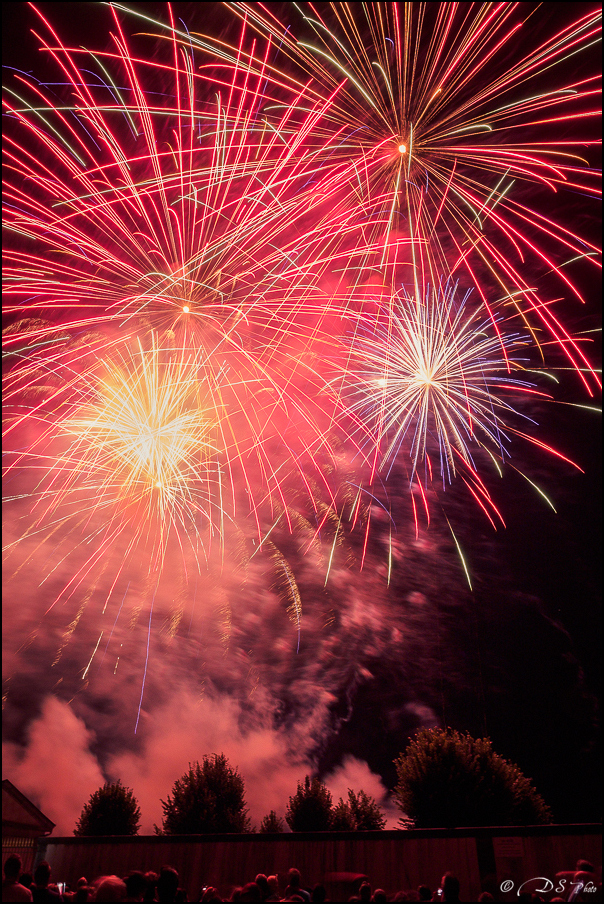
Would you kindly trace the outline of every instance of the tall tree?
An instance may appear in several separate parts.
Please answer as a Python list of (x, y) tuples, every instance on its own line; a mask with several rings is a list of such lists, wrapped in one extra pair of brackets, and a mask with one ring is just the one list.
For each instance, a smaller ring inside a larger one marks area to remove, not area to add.
[(231, 767), (223, 753), (209, 756), (204, 756), (202, 762), (189, 763), (189, 771), (175, 781), (172, 791), (165, 802), (161, 801), (164, 812), (161, 834), (245, 833), (251, 831), (245, 799), (244, 782), (236, 768)]
[(74, 836), (92, 836), (115, 835), (131, 836), (137, 835), (140, 827), (140, 809), (131, 789), (124, 787), (119, 780), (113, 783), (107, 782), (90, 796), (89, 802), (85, 804), (74, 830)]
[(286, 811), (286, 820), (293, 832), (328, 831), (332, 825), (332, 796), (323, 783), (316, 778), (311, 779), (307, 774), (303, 783), (298, 782), (296, 794), (289, 799), (289, 805)]
[(409, 744), (404, 754), (395, 761), (399, 780), (394, 793), (397, 803), (407, 818), (406, 822), (419, 827), (437, 827), (544, 824), (553, 821), (551, 812), (528, 778), (523, 775), (519, 768), (494, 752), (489, 738), (476, 739), (448, 728), (421, 730)]

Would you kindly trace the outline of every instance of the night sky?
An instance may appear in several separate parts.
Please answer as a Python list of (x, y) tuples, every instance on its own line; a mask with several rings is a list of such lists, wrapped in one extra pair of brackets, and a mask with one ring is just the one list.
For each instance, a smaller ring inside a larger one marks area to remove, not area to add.
[[(167, 560), (150, 633), (134, 599), (117, 612), (130, 591), (145, 608), (144, 563), (115, 585), (117, 593), (103, 614), (104, 589), (119, 570), (124, 545), (108, 550), (103, 570), (69, 602), (48, 610), (54, 597), (84, 561), (79, 549), (65, 556), (45, 579), (58, 541), (52, 532), (19, 540), (28, 521), (29, 474), (16, 472), (6, 484), (5, 495), (19, 497), (5, 507), (4, 537), (11, 548), (4, 576), (4, 774), (57, 824), (57, 833), (70, 834), (86, 798), (106, 779), (121, 779), (140, 800), (145, 834), (161, 818), (160, 802), (193, 760), (222, 751), (243, 774), (253, 823), (272, 808), (282, 815), (296, 784), (308, 771), (319, 774), (337, 798), (349, 787), (364, 789), (385, 805), (393, 828), (399, 815), (386, 796), (396, 780), (392, 762), (419, 727), (446, 725), (492, 739), (495, 750), (515, 762), (533, 780), (560, 823), (600, 820), (600, 573), (601, 553), (600, 422), (598, 413), (574, 405), (591, 404), (574, 375), (562, 371), (555, 405), (534, 400), (524, 409), (539, 426), (537, 436), (577, 464), (584, 473), (532, 446), (517, 444), (518, 466), (554, 500), (557, 515), (512, 468), (492, 490), (506, 527), (495, 532), (456, 481), (432, 504), (430, 525), (421, 522), (418, 534), (409, 515), (408, 466), (396, 460), (385, 486), (376, 487), (375, 520), (364, 552), (364, 532), (343, 526), (327, 586), (324, 561), (331, 543), (311, 544), (310, 509), (295, 483), (283, 483), (299, 519), (295, 532), (280, 526), (270, 538), (275, 550), (244, 562), (238, 546), (253, 543), (254, 527), (249, 519), (231, 532), (224, 569), (213, 562), (187, 583), (173, 557)], [(43, 3), (39, 6), (65, 42), (103, 51), (111, 24), (110, 12), (98, 3)], [(13, 84), (11, 66), (46, 78), (47, 67), (29, 31), (37, 16), (21, 2), (3, 4), (4, 84)], [(581, 193), (540, 193), (539, 212), (556, 212), (561, 222), (594, 241), (601, 230), (598, 205)], [(573, 275), (586, 299), (585, 307), (567, 299), (556, 309), (572, 334), (599, 328), (600, 290), (590, 270), (575, 265)], [(172, 4), (189, 28), (233, 39), (237, 21), (220, 4)], [(527, 43), (594, 8), (590, 4), (544, 4), (531, 22)], [(295, 575), (303, 607), (299, 634), (287, 610), (288, 590), (279, 571)], [(356, 465), (353, 448), (343, 442), (337, 453), (340, 476), (353, 485)], [(104, 617), (113, 625), (111, 638), (91, 659)], [(393, 523), (395, 528), (393, 580), (384, 580)], [(471, 590), (462, 568), (450, 525), (469, 563)], [(164, 19), (164, 4), (136, 4)], [(283, 21), (290, 4), (268, 4)], [(526, 204), (532, 188), (520, 185), (517, 196)], [(137, 31), (136, 23), (121, 16), (127, 34)], [(555, 366), (566, 366), (562, 356), (552, 351)], [(589, 358), (598, 360), (599, 334)], [(139, 715), (143, 674), (146, 682)]]

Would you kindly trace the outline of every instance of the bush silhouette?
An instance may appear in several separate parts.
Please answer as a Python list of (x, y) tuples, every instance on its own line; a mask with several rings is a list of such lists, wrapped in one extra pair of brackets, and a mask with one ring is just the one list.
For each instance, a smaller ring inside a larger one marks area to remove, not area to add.
[(307, 774), (303, 783), (298, 782), (297, 793), (289, 799), (289, 805), (286, 812), (286, 820), (293, 832), (328, 831), (332, 825), (332, 796), (323, 783), (316, 778), (311, 779)]
[(437, 827), (544, 824), (552, 821), (551, 812), (528, 778), (523, 775), (519, 768), (494, 752), (489, 738), (477, 739), (450, 729), (425, 729), (418, 733), (395, 763), (398, 775), (398, 782), (394, 794), (397, 803), (412, 824), (418, 827)]
[(114, 835), (132, 836), (137, 834), (140, 826), (140, 809), (131, 789), (124, 787), (119, 780), (114, 783), (107, 782), (90, 796), (89, 802), (85, 804), (74, 830), (74, 836), (91, 836)]
[(243, 833), (251, 830), (245, 802), (243, 780), (237, 769), (232, 768), (223, 754), (203, 757), (203, 761), (190, 764), (188, 772), (175, 782), (172, 791), (165, 802), (161, 801), (164, 812), (162, 830), (156, 829), (159, 834)]
[(346, 802), (341, 798), (333, 809), (332, 826), (333, 830), (348, 831), (362, 831), (381, 830), (385, 827), (386, 819), (374, 798), (368, 795), (362, 789), (356, 794), (352, 789), (348, 789), (348, 798)]
[(260, 825), (259, 832), (265, 834), (284, 833), (284, 823), (282, 818), (278, 817), (275, 811), (271, 810), (262, 820)]

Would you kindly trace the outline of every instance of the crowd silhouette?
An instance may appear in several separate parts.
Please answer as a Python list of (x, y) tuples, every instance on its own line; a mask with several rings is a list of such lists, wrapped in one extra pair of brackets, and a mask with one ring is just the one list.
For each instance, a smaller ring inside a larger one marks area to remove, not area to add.
[[(451, 871), (444, 874), (439, 888), (434, 890), (422, 883), (417, 889), (400, 890), (389, 895), (382, 889), (372, 887), (367, 877), (360, 875), (350, 879), (350, 892), (342, 897), (329, 897), (326, 887), (320, 883), (307, 888), (299, 870), (292, 868), (284, 876), (259, 874), (245, 885), (233, 887), (225, 898), (215, 887), (205, 886), (199, 889), (186, 889), (181, 886), (179, 872), (171, 866), (163, 866), (158, 873), (132, 870), (123, 878), (113, 875), (99, 876), (89, 883), (86, 877), (81, 877), (73, 888), (64, 883), (52, 881), (51, 865), (44, 860), (38, 864), (33, 875), (21, 871), (22, 861), (18, 855), (10, 855), (4, 865), (4, 880), (2, 886), (2, 902), (43, 902), (47, 904), (88, 904), (92, 902), (148, 902), (152, 904), (186, 904), (193, 901), (214, 904), (221, 902), (309, 902), (313, 904), (339, 900), (369, 904), (385, 904), (390, 901), (445, 902), (452, 904), (468, 901), (457, 877)], [(601, 901), (601, 887), (592, 864), (584, 860), (579, 860), (574, 871), (557, 873), (558, 883), (547, 894), (517, 890), (517, 902)], [(485, 902), (498, 900), (486, 890), (479, 895), (478, 902)]]

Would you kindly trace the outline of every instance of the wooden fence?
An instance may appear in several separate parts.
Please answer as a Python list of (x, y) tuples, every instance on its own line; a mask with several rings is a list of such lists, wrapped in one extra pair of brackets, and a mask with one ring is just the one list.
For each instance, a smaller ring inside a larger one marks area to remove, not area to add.
[[(233, 887), (253, 880), (257, 873), (278, 874), (282, 880), (292, 865), (300, 869), (305, 886), (324, 883), (332, 900), (347, 900), (366, 875), (374, 888), (381, 887), (389, 895), (424, 884), (435, 890), (444, 872), (451, 869), (460, 879), (462, 900), (477, 900), (481, 890), (490, 890), (500, 900), (516, 900), (520, 883), (540, 876), (552, 882), (560, 870), (573, 870), (578, 859), (586, 859), (601, 869), (601, 825), (576, 825), (564, 826), (485, 828), (448, 830), (421, 830), (345, 833), (308, 833), (273, 835), (156, 836), (83, 838), (50, 836), (40, 840), (37, 858), (50, 861), (54, 880), (75, 884), (82, 875), (90, 881), (100, 875), (126, 875), (130, 869), (158, 871), (165, 864), (175, 867), (192, 901), (204, 885), (216, 886), (223, 895), (229, 895)], [(508, 893), (501, 893), (500, 885), (505, 881), (512, 884)]]

